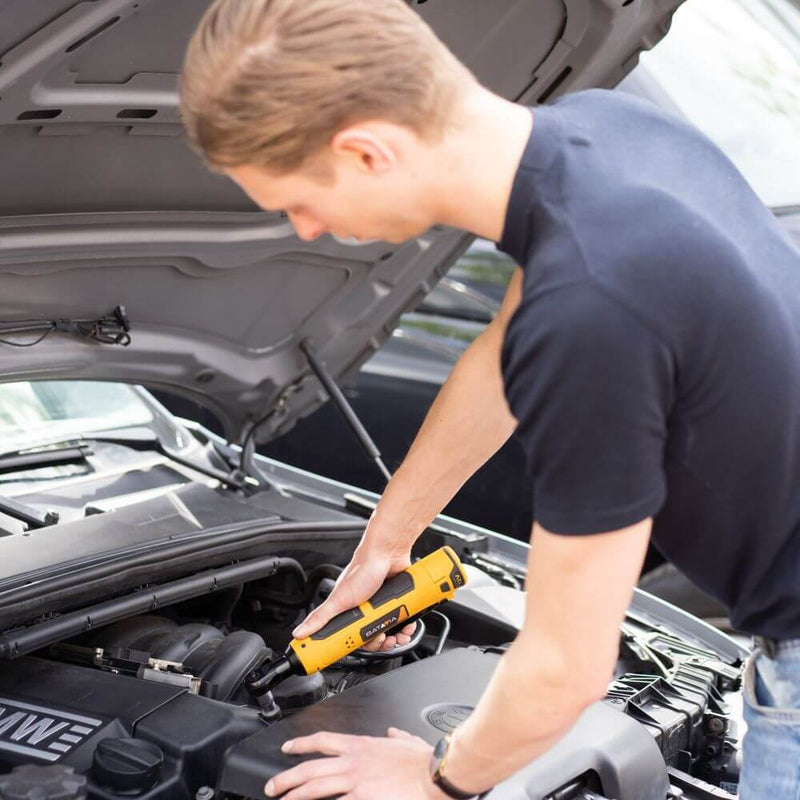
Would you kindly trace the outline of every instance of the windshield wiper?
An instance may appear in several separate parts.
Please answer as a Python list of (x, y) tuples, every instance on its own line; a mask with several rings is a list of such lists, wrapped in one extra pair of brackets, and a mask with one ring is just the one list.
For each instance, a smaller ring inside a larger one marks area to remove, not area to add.
[(58, 522), (59, 516), (57, 512), (49, 510), (41, 511), (11, 498), (0, 495), (0, 511), (13, 518), (21, 521), (26, 524), (30, 528), (42, 528), (54, 525)]
[[(19, 451), (0, 455), (0, 475), (22, 469), (56, 466), (69, 463), (79, 463), (85, 461), (88, 456), (92, 454), (92, 450), (85, 445), (50, 447), (27, 451)], [(0, 511), (11, 517), (25, 523), (29, 529), (43, 528), (58, 524), (60, 514), (51, 510), (41, 511), (17, 500), (0, 495)]]
[[(138, 451), (152, 450), (180, 465), (217, 480), (222, 484), (236, 488), (243, 488), (245, 483), (243, 478), (236, 470), (229, 472), (216, 468), (210, 464), (206, 464), (182, 457), (166, 446), (158, 434), (150, 428), (137, 428), (128, 430), (118, 429), (92, 433), (81, 434), (70, 438), (64, 444), (73, 443), (76, 439), (122, 445)], [(86, 449), (88, 445), (77, 445)]]
[(129, 429), (121, 428), (73, 435), (61, 440), (48, 441), (40, 444), (39, 449), (0, 451), (0, 474), (27, 467), (40, 467), (85, 461), (87, 456), (94, 455), (89, 443), (93, 441), (121, 445), (139, 451), (152, 450), (174, 462), (234, 488), (244, 488), (245, 478), (236, 469), (229, 472), (198, 461), (184, 458), (165, 445), (157, 433), (148, 427), (133, 426)]
[[(54, 442), (38, 450), (16, 451), (0, 455), (0, 474), (31, 467), (44, 467), (85, 461), (93, 452), (88, 444), (75, 443), (75, 438), (84, 438), (93, 441), (123, 444), (136, 449), (152, 449), (176, 463), (236, 488), (242, 488), (245, 482), (236, 472), (230, 473), (181, 457), (170, 450), (154, 432), (148, 430), (148, 435), (143, 436), (139, 433), (129, 436), (122, 430), (70, 438), (59, 447)], [(55, 525), (59, 520), (59, 514), (51, 510), (41, 511), (11, 498), (0, 495), (0, 511), (24, 523), (31, 529)]]
[(0, 474), (6, 473), (30, 467), (46, 467), (69, 463), (79, 463), (85, 461), (88, 456), (94, 453), (87, 445), (80, 445), (74, 446), (65, 446), (54, 448), (45, 448), (34, 450), (18, 451), (0, 455)]
[(222, 484), (235, 488), (243, 488), (245, 484), (244, 478), (235, 470), (228, 472), (216, 468), (210, 464), (205, 464), (182, 457), (166, 446), (156, 432), (147, 427), (147, 434), (143, 435), (141, 431), (129, 436), (124, 430), (83, 435), (82, 437), (90, 441), (95, 441), (119, 444), (140, 450), (145, 449), (151, 449), (180, 465), (217, 480)]

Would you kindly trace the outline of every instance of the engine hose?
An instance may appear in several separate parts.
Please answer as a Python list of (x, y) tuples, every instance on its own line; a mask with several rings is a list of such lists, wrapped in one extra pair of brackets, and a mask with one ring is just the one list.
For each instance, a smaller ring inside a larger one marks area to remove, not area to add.
[(255, 591), (254, 596), (258, 599), (279, 605), (283, 607), (300, 609), (307, 608), (313, 599), (316, 588), (320, 581), (326, 578), (336, 579), (344, 569), (334, 564), (322, 564), (314, 568), (306, 575), (298, 563), (297, 565), (301, 570), (304, 583), (303, 596), (298, 596), (294, 599), (288, 599), (285, 594), (265, 589)]
[(409, 642), (403, 645), (396, 646), (390, 650), (384, 651), (370, 651), (363, 649), (359, 649), (353, 652), (359, 659), (363, 659), (371, 661), (388, 660), (400, 657), (416, 649), (419, 644), (426, 633), (426, 627), (423, 621), (420, 619), (416, 621), (416, 629)]
[(435, 616), (442, 620), (442, 628), (439, 635), (439, 638), (433, 652), (433, 655), (439, 655), (443, 652), (444, 646), (449, 636), (451, 628), (451, 623), (448, 617), (444, 614), (438, 611), (431, 611), (428, 615)]
[(305, 600), (307, 606), (311, 604), (315, 596), (320, 583), (325, 579), (329, 579), (335, 582), (340, 576), (345, 569), (333, 564), (321, 564), (310, 570), (307, 577)]

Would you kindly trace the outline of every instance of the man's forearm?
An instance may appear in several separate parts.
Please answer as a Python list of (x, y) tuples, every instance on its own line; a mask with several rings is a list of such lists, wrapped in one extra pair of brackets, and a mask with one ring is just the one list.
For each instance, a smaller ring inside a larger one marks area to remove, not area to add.
[(561, 738), (590, 703), (604, 695), (618, 656), (619, 630), (646, 552), (652, 522), (649, 518), (631, 527), (594, 536), (558, 536), (535, 525), (528, 560), (528, 585), (525, 626), (502, 659), (475, 711), (457, 730), (446, 765), (445, 777), (464, 791), (482, 791), (498, 783), (545, 752)]
[[(459, 789), (479, 793), (497, 784), (551, 748), (571, 727), (585, 708), (600, 696), (596, 684), (581, 683), (553, 649), (549, 658), (546, 654), (548, 648), (532, 642), (529, 648), (518, 640), (503, 657), (476, 709), (467, 721), (457, 729), (448, 757), (446, 775)], [(531, 651), (536, 651), (536, 657), (531, 659)]]
[(500, 368), (500, 349), (504, 328), (499, 324), (492, 323), (460, 358), (429, 411), (405, 459), (389, 483), (376, 510), (370, 529), (380, 531), (381, 538), (391, 538), (398, 548), (410, 547), (415, 537), (433, 520), (470, 476), (501, 447), (515, 429), (516, 422), (506, 406)]

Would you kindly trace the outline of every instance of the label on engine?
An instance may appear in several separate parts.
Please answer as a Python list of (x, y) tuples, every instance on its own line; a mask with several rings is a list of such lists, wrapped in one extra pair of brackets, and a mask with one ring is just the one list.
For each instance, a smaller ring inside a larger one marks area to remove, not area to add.
[(49, 762), (54, 762), (77, 747), (104, 725), (102, 720), (10, 700), (0, 697), (0, 750), (30, 757)]

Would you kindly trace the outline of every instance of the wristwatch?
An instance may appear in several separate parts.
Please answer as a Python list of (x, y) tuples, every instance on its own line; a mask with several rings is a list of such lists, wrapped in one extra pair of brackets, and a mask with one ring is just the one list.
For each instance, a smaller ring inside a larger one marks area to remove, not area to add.
[(459, 789), (450, 782), (443, 774), (446, 766), (447, 758), (452, 739), (449, 733), (439, 740), (434, 749), (430, 764), (430, 771), (432, 782), (444, 793), (455, 800), (471, 800), (477, 796), (475, 794), (466, 792)]

